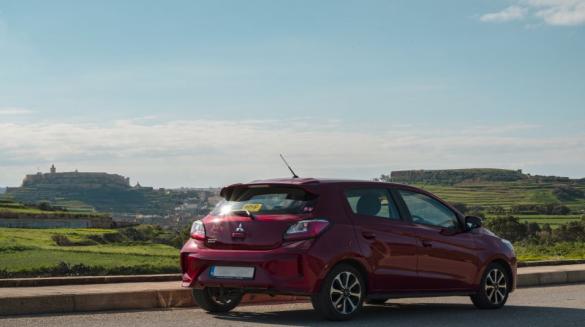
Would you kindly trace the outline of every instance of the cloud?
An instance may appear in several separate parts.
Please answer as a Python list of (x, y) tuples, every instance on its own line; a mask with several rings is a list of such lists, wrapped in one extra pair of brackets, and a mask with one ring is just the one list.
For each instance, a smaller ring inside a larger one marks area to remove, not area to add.
[(311, 121), (299, 119), (286, 121), (272, 120), (227, 121), (219, 120), (194, 120), (159, 122), (136, 120), (117, 121), (106, 124), (47, 123), (0, 123), (0, 179), (16, 184), (25, 173), (33, 173), (37, 168), (56, 163), (59, 169), (84, 171), (93, 170), (120, 173), (138, 180), (145, 185), (172, 186), (202, 186), (217, 185), (260, 178), (288, 176), (277, 154), (284, 153), (301, 176), (371, 178), (395, 169), (484, 167), (527, 168), (542, 165), (561, 167), (565, 165), (577, 166), (585, 161), (585, 135), (572, 135), (548, 137), (541, 133), (542, 127), (524, 124), (511, 124), (497, 127), (485, 126), (471, 126), (464, 128), (438, 128), (427, 126), (395, 126), (347, 123), (336, 121)]
[(0, 107), (0, 116), (5, 115), (27, 115), (32, 113), (33, 111), (27, 109), (21, 108), (4, 107)]
[(585, 24), (585, 0), (567, 0), (563, 1), (559, 0), (555, 1), (551, 0), (533, 0), (528, 2), (538, 9), (535, 14), (538, 17), (542, 18), (548, 25), (569, 26), (580, 25)]
[(575, 26), (585, 24), (585, 0), (516, 0), (516, 4), (509, 7), (499, 12), (485, 14), (479, 17), (482, 22), (505, 22), (517, 20), (529, 17), (533, 20), (540, 20), (549, 25), (558, 26)]
[(505, 22), (522, 19), (525, 15), (527, 10), (524, 8), (517, 6), (511, 6), (499, 12), (485, 14), (480, 17), (481, 22)]

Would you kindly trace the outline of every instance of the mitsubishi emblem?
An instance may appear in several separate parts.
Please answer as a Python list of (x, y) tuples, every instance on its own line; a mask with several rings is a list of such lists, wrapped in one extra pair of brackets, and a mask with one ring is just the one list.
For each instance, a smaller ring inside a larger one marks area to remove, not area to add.
[(241, 222), (235, 230), (236, 233), (244, 233), (245, 231)]

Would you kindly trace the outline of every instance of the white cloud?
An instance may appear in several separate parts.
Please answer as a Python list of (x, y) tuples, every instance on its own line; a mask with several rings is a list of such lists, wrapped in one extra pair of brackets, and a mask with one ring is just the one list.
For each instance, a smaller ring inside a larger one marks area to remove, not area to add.
[(480, 20), (484, 22), (506, 22), (510, 21), (517, 20), (524, 18), (527, 9), (517, 6), (511, 6), (499, 12), (485, 14), (480, 17)]
[(542, 20), (545, 24), (557, 26), (573, 26), (585, 24), (585, 0), (516, 0), (516, 4), (496, 13), (490, 13), (480, 16), (480, 20), (484, 22), (503, 22), (521, 19), (528, 16), (534, 20)]
[(301, 120), (279, 121), (231, 121), (209, 120), (175, 121), (156, 123), (139, 120), (127, 120), (106, 124), (44, 123), (21, 124), (0, 122), (0, 178), (6, 184), (17, 184), (25, 173), (34, 173), (39, 166), (45, 170), (50, 163), (56, 163), (59, 169), (84, 171), (93, 170), (115, 172), (129, 176), (145, 185), (170, 186), (208, 186), (261, 178), (287, 176), (287, 172), (277, 155), (284, 152), (300, 175), (309, 176), (371, 178), (395, 169), (484, 167), (527, 168), (543, 165), (560, 167), (567, 165), (577, 166), (585, 161), (585, 135), (570, 135), (551, 138), (539, 133), (541, 127), (523, 124), (512, 124), (498, 127), (482, 126), (470, 126), (466, 128), (437, 128), (426, 126), (390, 126)]
[(0, 116), (3, 115), (25, 115), (30, 114), (33, 112), (30, 110), (22, 108), (4, 107), (0, 107)]

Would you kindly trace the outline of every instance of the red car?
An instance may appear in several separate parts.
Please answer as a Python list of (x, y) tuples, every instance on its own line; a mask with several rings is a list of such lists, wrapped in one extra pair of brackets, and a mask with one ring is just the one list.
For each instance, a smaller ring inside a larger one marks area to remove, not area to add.
[(200, 307), (210, 312), (225, 312), (237, 307), (244, 293), (262, 293), (310, 296), (314, 309), (327, 319), (336, 320), (350, 319), (359, 312), (364, 302), (371, 304), (382, 304), (389, 298), (426, 296), (469, 295), (474, 305), (482, 309), (501, 308), (515, 287), (516, 273), (516, 257), (511, 243), (482, 228), (480, 218), (463, 215), (447, 203), (425, 191), (405, 185), (367, 181), (331, 180), (304, 178), (255, 181), (247, 184), (236, 184), (221, 189), (222, 202), (206, 217), (193, 223), (190, 239), (181, 250), (182, 286), (193, 288), (194, 297)]

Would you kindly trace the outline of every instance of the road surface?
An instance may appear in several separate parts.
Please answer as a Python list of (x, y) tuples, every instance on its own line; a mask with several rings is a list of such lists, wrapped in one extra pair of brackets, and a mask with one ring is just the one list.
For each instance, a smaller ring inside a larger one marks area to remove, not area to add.
[[(467, 297), (459, 297), (391, 300), (383, 306), (366, 306), (362, 314), (349, 322), (336, 325), (351, 326), (462, 326), (470, 327), (491, 326), (585, 326), (585, 284), (520, 289), (512, 294), (505, 308), (498, 310), (476, 310)], [(325, 325), (337, 324), (321, 320), (313, 311), (310, 304), (306, 303), (255, 306), (243, 306), (228, 314), (222, 315), (210, 315), (199, 309), (175, 309), (165, 310), (87, 313), (83, 314), (43, 315), (15, 317), (0, 317), (0, 326), (21, 327), (81, 326), (86, 327), (119, 326), (161, 327), (166, 326), (179, 326), (183, 327), (196, 326), (206, 327), (217, 326), (268, 326), (272, 325), (287, 326)]]

